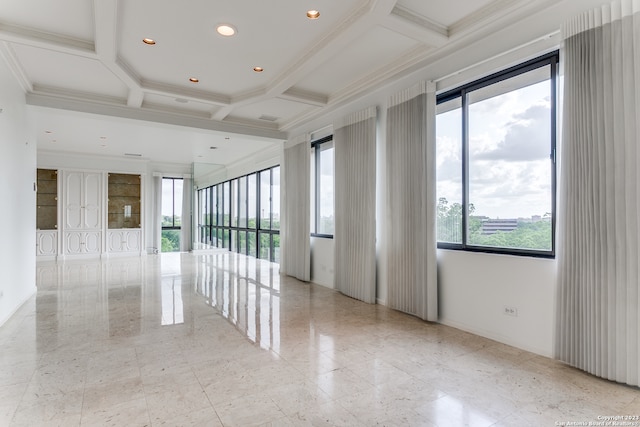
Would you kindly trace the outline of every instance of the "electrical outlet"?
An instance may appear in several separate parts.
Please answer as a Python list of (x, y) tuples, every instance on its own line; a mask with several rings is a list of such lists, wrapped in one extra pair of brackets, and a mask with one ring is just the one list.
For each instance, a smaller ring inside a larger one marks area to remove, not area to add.
[(511, 316), (516, 317), (518, 316), (518, 312), (517, 308), (510, 306), (504, 306), (503, 310), (503, 314)]

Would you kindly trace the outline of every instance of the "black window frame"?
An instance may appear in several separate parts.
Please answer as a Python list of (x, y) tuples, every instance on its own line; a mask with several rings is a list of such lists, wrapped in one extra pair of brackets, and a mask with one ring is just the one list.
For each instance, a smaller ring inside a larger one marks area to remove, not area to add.
[[(557, 50), (492, 74), (456, 88), (437, 95), (437, 105), (460, 98), (461, 102), (462, 177), (461, 181), (462, 187), (462, 239), (461, 243), (437, 242), (438, 249), (448, 249), (474, 252), (546, 258), (555, 258), (556, 252), (556, 217), (557, 195), (557, 165), (556, 161), (557, 145), (558, 103), (559, 52)], [(550, 106), (550, 128), (551, 192), (551, 251), (502, 247), (472, 245), (468, 243), (469, 193), (469, 118), (467, 94), (474, 91), (545, 66), (550, 66)]]
[(176, 218), (175, 211), (175, 202), (176, 204), (175, 195), (175, 181), (178, 180), (183, 181), (183, 178), (166, 177), (162, 177), (163, 183), (166, 179), (166, 181), (172, 181), (172, 202), (173, 200), (172, 207), (172, 226), (166, 226), (162, 225), (160, 230), (181, 230), (181, 225), (175, 226), (175, 219)]
[[(319, 233), (317, 232), (320, 222), (320, 202), (321, 198), (320, 189), (320, 153), (322, 144), (333, 142), (333, 134), (316, 140), (311, 141), (311, 149), (314, 154), (314, 174), (313, 178), (314, 182), (314, 220), (313, 229), (314, 231), (309, 234), (314, 237), (333, 239), (334, 235), (333, 234)], [(333, 148), (335, 149), (335, 144)]]
[[(198, 234), (201, 240), (209, 240), (212, 246), (225, 248), (230, 251), (261, 259), (260, 254), (262, 249), (261, 245), (260, 234), (268, 234), (269, 254), (268, 261), (277, 263), (275, 247), (276, 237), (280, 235), (280, 228), (274, 228), (273, 196), (274, 178), (274, 169), (280, 169), (280, 164), (269, 167), (230, 179), (198, 190), (198, 197), (202, 197), (206, 189), (211, 188), (216, 190), (207, 191), (210, 198), (211, 217), (217, 217), (216, 225), (211, 225), (208, 230), (205, 225), (199, 223), (200, 233)], [(261, 176), (263, 172), (269, 172), (269, 224), (267, 228), (262, 228), (260, 215), (261, 205)], [(250, 182), (254, 179), (256, 198), (254, 206), (255, 227), (250, 227), (249, 220), (251, 216), (249, 212), (249, 194)], [(246, 226), (241, 226), (239, 219), (240, 209), (242, 202), (247, 215)], [(252, 232), (255, 237), (255, 255), (250, 249), (249, 240)], [(242, 200), (240, 196), (240, 184), (244, 180), (246, 198)], [(232, 206), (234, 199), (232, 182), (235, 182), (236, 195), (235, 199), (236, 203)], [(241, 235), (245, 236), (243, 247), (245, 251), (240, 251)], [(229, 211), (229, 217), (226, 222), (224, 216), (227, 207)], [(223, 195), (227, 189), (229, 195), (228, 200)], [(215, 192), (216, 199), (212, 198)], [(236, 218), (234, 226), (234, 221), (232, 217)], [(217, 238), (222, 235), (222, 239)]]

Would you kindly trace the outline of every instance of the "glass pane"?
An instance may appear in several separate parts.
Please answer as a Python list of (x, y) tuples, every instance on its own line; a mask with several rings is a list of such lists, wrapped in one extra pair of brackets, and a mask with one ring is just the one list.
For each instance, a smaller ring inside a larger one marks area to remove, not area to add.
[(231, 183), (227, 182), (222, 184), (223, 190), (223, 211), (222, 209), (223, 215), (223, 226), (230, 226), (230, 194), (229, 192), (230, 184)]
[(255, 257), (256, 257), (256, 233), (254, 232), (249, 232), (247, 233), (248, 243), (248, 255)]
[(235, 179), (231, 181), (231, 226), (236, 227), (238, 224), (238, 181), (239, 180)]
[(319, 204), (319, 214), (318, 233), (321, 234), (333, 235), (334, 231), (334, 154), (333, 141), (322, 144), (319, 149), (320, 161), (319, 167), (320, 171), (318, 189), (320, 193)]
[(174, 179), (162, 179), (162, 227), (174, 227), (174, 185)]
[(230, 230), (228, 229), (222, 229), (222, 235), (223, 243), (223, 247), (229, 249), (230, 241)]
[(248, 176), (248, 214), (247, 212), (248, 222), (247, 227), (255, 230), (257, 223), (256, 225), (257, 203), (258, 203), (257, 196), (257, 174), (252, 174)]
[(238, 179), (239, 192), (238, 190), (239, 198), (239, 214), (238, 227), (245, 228), (247, 227), (247, 177), (242, 177)]
[(217, 190), (217, 186), (212, 186), (214, 187), (210, 187), (211, 193), (211, 224), (213, 225), (217, 225)]
[(247, 245), (246, 232), (244, 231), (240, 231), (239, 234), (238, 252), (242, 254), (246, 254), (247, 252)]
[(272, 179), (273, 183), (272, 188), (272, 228), (274, 230), (280, 230), (280, 167), (278, 166), (273, 168), (272, 169)]
[(270, 251), (270, 233), (259, 233), (259, 258), (267, 260), (271, 260)]
[(551, 95), (550, 66), (546, 66), (469, 93), (469, 198), (468, 243), (472, 245), (539, 250), (551, 250), (552, 175), (551, 150)]
[(162, 230), (161, 235), (161, 252), (180, 252), (180, 230)]
[(230, 249), (232, 251), (237, 252), (237, 231), (235, 230), (231, 230), (231, 234)]
[(181, 224), (182, 211), (183, 189), (183, 179), (173, 179), (174, 185), (174, 216), (175, 214), (174, 226), (179, 227)]
[(437, 208), (437, 238), (438, 242), (462, 243), (462, 120), (461, 97), (437, 105), (436, 128), (436, 190), (438, 203)]
[(270, 180), (271, 170), (265, 170), (260, 173), (260, 228), (265, 229), (271, 229), (270, 218), (271, 213), (270, 198), (270, 191), (271, 187)]
[(310, 232), (313, 234), (317, 233), (316, 232), (316, 174), (315, 147), (312, 147), (311, 151), (310, 162)]
[(280, 259), (280, 235), (275, 233), (272, 237), (273, 247), (272, 251), (273, 257), (273, 262), (279, 263)]

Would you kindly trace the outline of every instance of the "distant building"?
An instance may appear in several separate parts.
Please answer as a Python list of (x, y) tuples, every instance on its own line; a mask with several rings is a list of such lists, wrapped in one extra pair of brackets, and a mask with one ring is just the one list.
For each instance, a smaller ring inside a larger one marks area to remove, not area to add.
[(490, 235), (494, 234), (499, 231), (504, 232), (510, 232), (514, 230), (518, 227), (518, 219), (482, 219), (482, 235)]

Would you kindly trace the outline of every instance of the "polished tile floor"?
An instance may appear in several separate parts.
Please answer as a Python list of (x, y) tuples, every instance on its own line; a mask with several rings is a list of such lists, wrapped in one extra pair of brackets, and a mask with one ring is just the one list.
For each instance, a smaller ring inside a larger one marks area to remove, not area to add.
[(279, 276), (277, 265), (230, 253), (207, 254), (169, 254), (86, 262), (40, 263), (37, 268), (38, 293), (0, 329), (0, 426), (202, 426), (297, 425), (390, 426), (552, 426), (570, 422), (597, 422), (599, 416), (640, 415), (640, 390), (594, 378), (557, 362), (448, 327), (427, 323), (378, 305), (367, 305), (322, 287)]

